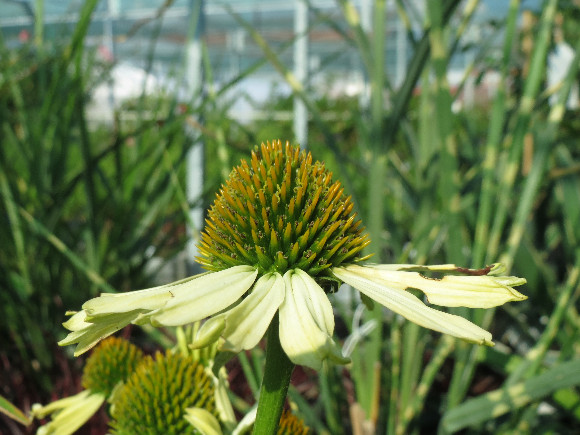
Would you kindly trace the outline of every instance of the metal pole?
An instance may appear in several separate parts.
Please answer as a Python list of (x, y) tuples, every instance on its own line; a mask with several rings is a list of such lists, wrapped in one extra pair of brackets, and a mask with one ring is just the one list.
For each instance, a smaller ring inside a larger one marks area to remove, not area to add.
[[(308, 5), (306, 0), (295, 0), (294, 30), (296, 37), (294, 45), (294, 73), (299, 83), (305, 85), (307, 80), (308, 70)], [(308, 115), (306, 107), (304, 103), (298, 96), (294, 96), (294, 122), (293, 126), (295, 138), (302, 148), (307, 148), (308, 130)]]
[[(200, 138), (200, 134), (191, 127), (187, 126), (187, 131), (193, 143), (186, 157), (186, 196), (189, 204), (195, 204), (190, 209), (189, 220), (187, 230), (187, 261), (192, 273), (197, 272), (194, 261), (198, 254), (197, 246), (204, 220), (204, 206), (202, 200), (204, 173), (204, 146)], [(190, 0), (190, 25), (185, 46), (185, 74), (186, 100), (190, 108), (197, 108), (202, 98), (203, 84), (201, 36), (203, 32), (204, 18), (203, 0)], [(198, 123), (202, 120), (198, 118)]]

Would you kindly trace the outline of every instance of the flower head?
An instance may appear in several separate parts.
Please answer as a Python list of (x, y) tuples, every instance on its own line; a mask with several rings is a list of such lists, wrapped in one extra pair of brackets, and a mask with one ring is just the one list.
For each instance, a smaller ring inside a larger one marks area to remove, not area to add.
[(45, 406), (38, 404), (32, 406), (32, 416), (39, 419), (51, 415), (53, 420), (41, 427), (37, 433), (42, 434), (56, 434), (65, 435), (73, 433), (91, 418), (106, 400), (112, 396), (113, 392), (128, 376), (132, 372), (143, 357), (142, 351), (127, 341), (121, 338), (109, 337), (99, 344), (88, 359), (83, 370), (82, 383), (84, 390), (76, 395), (55, 401)]
[[(213, 383), (202, 365), (194, 361), (192, 357), (170, 352), (164, 353), (158, 352), (154, 358), (149, 356), (139, 365), (116, 395), (111, 411), (112, 417), (111, 426), (113, 434), (168, 434), (195, 434), (200, 433), (186, 418), (186, 409), (191, 408), (193, 413), (199, 416), (195, 423), (200, 426), (204, 423), (212, 427), (219, 427), (215, 405)], [(196, 414), (197, 409), (200, 414)]]
[(137, 347), (126, 340), (115, 337), (110, 337), (105, 340), (96, 348), (88, 359), (83, 369), (82, 382), (83, 387), (87, 390), (102, 394), (109, 397), (120, 382), (123, 382), (135, 369), (144, 357), (143, 352)]
[[(221, 349), (236, 352), (254, 347), (263, 336), (275, 315), (279, 314), (279, 335), (282, 347), (292, 362), (319, 369), (324, 359), (345, 362), (333, 339), (334, 317), (328, 296), (344, 282), (353, 286), (366, 296), (422, 326), (480, 344), (492, 344), (490, 333), (462, 318), (429, 307), (407, 290), (416, 289), (423, 291), (431, 303), (449, 306), (462, 306), (487, 308), (526, 297), (512, 288), (526, 282), (521, 278), (497, 276), (502, 270), (497, 264), (481, 270), (468, 270), (449, 265), (424, 267), (413, 265), (363, 265), (361, 253), (369, 241), (363, 227), (341, 185), (320, 162), (313, 162), (311, 154), (277, 140), (255, 149), (250, 162), (242, 161), (222, 187), (210, 211), (200, 247), (200, 262), (209, 272), (160, 287), (120, 294), (104, 294), (85, 303), (83, 309), (64, 324), (71, 332), (60, 345), (78, 343), (76, 354), (84, 352), (101, 339), (130, 323), (150, 323), (156, 326), (177, 326), (209, 318), (200, 329), (195, 345), (202, 346), (219, 338)], [(452, 273), (440, 279), (427, 278), (421, 273), (427, 271)]]
[(322, 162), (313, 162), (311, 154), (276, 140), (253, 152), (250, 163), (244, 160), (232, 172), (218, 194), (210, 211), (200, 248), (201, 256), (198, 260), (208, 270), (217, 271), (240, 265), (251, 265), (262, 275), (270, 272), (282, 275), (289, 270), (298, 269), (312, 277), (333, 280), (330, 268), (338, 265), (360, 261), (359, 253), (370, 242), (356, 214), (352, 212), (354, 206), (350, 197), (346, 197), (340, 182), (332, 180), (332, 173), (326, 170)]

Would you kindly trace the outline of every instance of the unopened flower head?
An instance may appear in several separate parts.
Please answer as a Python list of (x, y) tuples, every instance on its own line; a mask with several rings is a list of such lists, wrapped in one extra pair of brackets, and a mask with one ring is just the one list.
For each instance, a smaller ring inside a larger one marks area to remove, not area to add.
[(204, 366), (194, 361), (191, 357), (176, 353), (165, 353), (157, 352), (154, 358), (148, 355), (127, 380), (125, 384), (116, 395), (112, 410), (111, 433), (121, 435), (146, 434), (158, 435), (196, 434), (201, 433), (185, 419), (187, 408), (201, 408), (213, 422), (218, 421), (214, 398), (214, 387), (211, 378), (206, 374)]
[(142, 351), (137, 347), (126, 340), (115, 337), (109, 337), (101, 342), (88, 359), (83, 369), (82, 384), (85, 389), (104, 394), (106, 397), (110, 396), (117, 384), (123, 381), (133, 372), (144, 356)]
[(248, 265), (257, 269), (260, 275), (275, 271), (282, 275), (291, 269), (300, 269), (312, 277), (334, 278), (329, 269), (345, 264), (361, 261), (360, 253), (370, 241), (353, 209), (354, 205), (350, 196), (346, 196), (340, 182), (332, 180), (332, 173), (319, 161), (314, 162), (311, 154), (278, 140), (271, 143), (263, 144), (253, 152), (249, 163), (244, 160), (232, 172), (220, 191), (210, 211), (200, 248), (201, 256), (198, 260), (207, 270), (217, 271), (240, 265)]
[[(332, 174), (299, 147), (275, 141), (256, 148), (249, 162), (242, 161), (222, 187), (210, 211), (200, 247), (200, 262), (209, 272), (163, 286), (121, 294), (105, 294), (90, 300), (64, 324), (71, 332), (60, 344), (78, 344), (75, 354), (84, 352), (100, 340), (130, 323), (158, 326), (177, 326), (207, 319), (197, 334), (194, 346), (201, 347), (219, 341), (220, 349), (235, 352), (252, 348), (258, 344), (275, 316), (279, 315), (279, 335), (281, 346), (293, 363), (320, 369), (325, 358), (342, 363), (347, 361), (333, 339), (334, 317), (328, 294), (344, 282), (358, 289), (367, 301), (372, 300), (422, 326), (475, 343), (492, 345), (491, 334), (463, 318), (430, 307), (408, 290), (415, 289), (423, 292), (430, 303), (450, 307), (488, 308), (527, 298), (513, 288), (526, 282), (523, 278), (502, 276), (504, 270), (498, 263), (477, 271), (450, 265), (423, 266), (409, 264), (365, 265), (361, 253), (369, 240), (339, 182), (332, 180)], [(445, 274), (441, 279), (429, 279), (424, 274), (433, 272)]]
[(61, 435), (72, 434), (92, 417), (106, 400), (111, 398), (114, 391), (128, 377), (143, 358), (143, 352), (138, 348), (124, 339), (113, 337), (109, 337), (99, 344), (88, 359), (83, 370), (82, 383), (84, 390), (73, 396), (57, 400), (45, 406), (38, 404), (32, 406), (32, 416), (41, 419), (50, 415), (52, 420), (39, 428), (38, 435), (57, 433)]

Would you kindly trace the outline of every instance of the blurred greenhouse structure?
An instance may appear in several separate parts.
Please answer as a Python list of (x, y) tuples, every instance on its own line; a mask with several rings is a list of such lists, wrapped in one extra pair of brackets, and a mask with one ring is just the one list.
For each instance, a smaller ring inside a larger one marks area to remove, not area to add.
[[(168, 82), (178, 74), (196, 75), (195, 67), (186, 73), (182, 71), (187, 44), (195, 40), (196, 35), (187, 34), (194, 28), (190, 24), (200, 9), (198, 36), (201, 32), (207, 45), (213, 80), (217, 83), (225, 83), (263, 58), (263, 54), (229, 10), (235, 11), (275, 47), (284, 47), (280, 55), (285, 64), (307, 71), (308, 85), (315, 89), (330, 83), (334, 84), (331, 91), (350, 95), (363, 93), (365, 79), (356, 50), (347, 44), (329, 24), (331, 18), (338, 16), (336, 2), (327, 0), (281, 2), (264, 0), (210, 1), (185, 0), (167, 1), (153, 0), (143, 1), (102, 0), (93, 15), (87, 43), (97, 49), (102, 59), (118, 63), (121, 72), (114, 76), (133, 84), (143, 82), (134, 68), (147, 69), (147, 73), (156, 77), (152, 81)], [(49, 41), (67, 37), (67, 29), (71, 28), (78, 18), (79, 1), (48, 1), (44, 2), (1, 0), (0, 23), (8, 46), (14, 46), (29, 38), (40, 38)], [(388, 2), (385, 68), (394, 84), (401, 83), (410, 52), (405, 28), (394, 10), (394, 2)], [(268, 96), (274, 83), (281, 81), (271, 65), (265, 63), (253, 77), (238, 87), (238, 91), (257, 100), (263, 100)], [(305, 19), (309, 21), (308, 43), (296, 51), (290, 43), (299, 32), (300, 19), (305, 26)], [(370, 28), (371, 1), (367, 0), (354, 2), (361, 10), (362, 27)], [(413, 1), (414, 20), (419, 29), (424, 16), (424, 2)], [(127, 95), (126, 84), (121, 82), (114, 90), (113, 97), (122, 98)], [(248, 117), (248, 107), (234, 107), (232, 116)], [(33, 25), (35, 14), (41, 14), (44, 26), (37, 28)], [(150, 46), (153, 33), (156, 37), (155, 47)], [(43, 10), (35, 11), (37, 4), (43, 4)], [(155, 16), (161, 14), (164, 19), (154, 21)], [(152, 49), (154, 54), (149, 62)]]

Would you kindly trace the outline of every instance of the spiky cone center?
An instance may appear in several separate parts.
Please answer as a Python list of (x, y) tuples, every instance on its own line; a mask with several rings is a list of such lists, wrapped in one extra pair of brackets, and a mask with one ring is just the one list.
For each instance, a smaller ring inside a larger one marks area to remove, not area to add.
[(115, 337), (109, 337), (101, 342), (95, 349), (87, 360), (83, 370), (82, 381), (83, 388), (98, 393), (102, 393), (108, 398), (115, 387), (120, 381), (124, 381), (135, 369), (142, 360), (144, 356), (142, 351), (137, 347), (126, 340)]
[(309, 435), (309, 427), (304, 424), (303, 420), (300, 419), (288, 410), (284, 410), (284, 411), (280, 419), (277, 435)]
[(249, 164), (245, 159), (232, 171), (227, 181), (222, 186), (209, 213), (199, 250), (201, 254), (198, 260), (206, 269), (216, 271), (239, 265), (252, 265), (262, 274), (275, 271), (282, 274), (291, 269), (300, 268), (314, 277), (329, 275), (328, 268), (362, 260), (360, 253), (370, 242), (358, 217), (353, 211), (354, 206), (350, 196), (346, 196), (340, 182), (332, 180), (332, 173), (319, 161), (313, 162), (312, 155), (295, 146), (276, 140), (254, 148)]
[(120, 391), (116, 394), (112, 409), (111, 433), (121, 435), (143, 434), (160, 435), (196, 434), (200, 433), (184, 419), (185, 409), (191, 407), (203, 408), (217, 417), (214, 395), (214, 387), (210, 378), (205, 372), (204, 366), (194, 361), (192, 357), (168, 352), (164, 354), (157, 351), (155, 358), (147, 356), (128, 379)]

